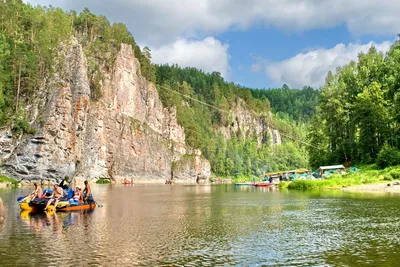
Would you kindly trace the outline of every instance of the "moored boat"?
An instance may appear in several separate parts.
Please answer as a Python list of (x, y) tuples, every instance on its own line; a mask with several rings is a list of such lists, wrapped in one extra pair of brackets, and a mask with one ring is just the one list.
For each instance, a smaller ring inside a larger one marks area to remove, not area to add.
[(254, 186), (259, 187), (269, 187), (275, 185), (272, 183), (261, 183), (263, 182), (254, 184)]
[(236, 186), (251, 186), (254, 184), (251, 182), (244, 182), (240, 183), (235, 183)]

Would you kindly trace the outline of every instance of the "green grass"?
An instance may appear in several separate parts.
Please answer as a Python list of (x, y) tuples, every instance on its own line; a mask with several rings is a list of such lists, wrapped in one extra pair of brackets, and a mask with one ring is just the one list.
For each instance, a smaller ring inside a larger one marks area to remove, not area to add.
[(241, 175), (237, 175), (239, 176), (233, 176), (221, 177), (217, 177), (215, 178), (224, 179), (231, 179), (233, 183), (244, 182), (253, 182), (254, 177), (256, 182), (259, 182), (263, 180), (263, 178), (259, 177), (251, 176)]
[(101, 178), (95, 182), (98, 184), (110, 184), (111, 183), (109, 179)]
[(5, 182), (9, 182), (15, 185), (16, 185), (20, 182), (16, 180), (15, 179), (0, 175), (0, 183)]
[[(253, 180), (253, 176), (250, 176), (241, 175), (237, 176), (230, 177), (228, 178), (232, 179), (232, 182), (252, 182)], [(259, 181), (260, 179), (261, 178), (256, 178), (256, 181)]]
[(283, 190), (288, 189), (288, 187), (290, 183), (285, 181), (283, 181), (279, 183), (279, 189)]
[(288, 185), (288, 189), (301, 190), (330, 189), (340, 188), (343, 186), (353, 186), (366, 184), (379, 183), (400, 179), (400, 166), (389, 167), (380, 171), (375, 165), (366, 165), (364, 166), (360, 166), (360, 171), (353, 173), (348, 173), (343, 175), (339, 175), (335, 174), (325, 179), (321, 180), (294, 180)]

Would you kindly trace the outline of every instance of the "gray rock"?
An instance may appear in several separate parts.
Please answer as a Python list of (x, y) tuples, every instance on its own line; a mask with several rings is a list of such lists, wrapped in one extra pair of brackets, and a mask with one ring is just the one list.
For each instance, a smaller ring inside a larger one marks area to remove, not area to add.
[[(122, 177), (162, 182), (172, 177), (172, 162), (181, 160), (184, 155), (192, 153), (192, 149), (186, 146), (184, 130), (177, 122), (176, 109), (163, 107), (155, 86), (140, 75), (140, 65), (130, 45), (122, 45), (113, 68), (104, 68), (102, 72), (105, 79), (101, 82), (103, 95), (97, 102), (90, 99), (91, 92), (87, 69), (87, 60), (80, 45), (75, 39), (61, 48), (55, 66), (55, 74), (49, 79), (45, 80), (43, 86), (33, 98), (32, 105), (27, 108), (31, 116), (31, 121), (35, 121), (40, 117), (43, 122), (37, 129), (37, 134), (27, 138), (12, 136), (9, 130), (0, 131), (0, 155), (4, 173), (27, 183), (31, 181), (60, 179), (66, 175), (82, 179), (92, 180), (102, 177)], [(195, 155), (191, 166), (185, 166), (189, 171), (178, 173), (179, 179), (196, 180), (196, 179), (207, 180), (210, 174), (210, 163), (200, 155)]]

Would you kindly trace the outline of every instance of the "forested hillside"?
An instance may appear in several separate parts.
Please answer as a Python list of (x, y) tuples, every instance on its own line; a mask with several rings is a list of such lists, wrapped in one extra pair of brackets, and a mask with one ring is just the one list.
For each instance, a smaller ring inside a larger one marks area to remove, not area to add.
[(397, 40), (386, 55), (380, 53), (373, 47), (365, 54), (359, 54), (357, 63), (352, 61), (347, 65), (340, 67), (335, 74), (328, 73), (325, 85), (322, 89), (319, 106), (312, 122), (308, 136), (310, 141), (320, 148), (309, 148), (311, 163), (315, 167), (322, 164), (331, 164), (347, 162), (377, 163), (382, 167), (400, 164), (400, 53), (400, 44)]
[[(308, 88), (298, 91), (286, 88), (270, 91), (252, 90), (227, 82), (217, 73), (205, 73), (193, 68), (181, 68), (177, 66), (156, 66), (151, 63), (151, 51), (146, 46), (141, 50), (124, 24), (110, 23), (105, 16), (92, 14), (87, 8), (78, 14), (76, 11), (66, 12), (58, 8), (50, 7), (34, 7), (21, 1), (0, 1), (0, 125), (11, 127), (15, 133), (26, 134), (34, 134), (37, 128), (44, 123), (42, 119), (31, 120), (27, 110), (32, 103), (33, 96), (45, 91), (43, 87), (46, 80), (57, 74), (56, 63), (60, 46), (74, 37), (79, 41), (88, 60), (88, 70), (91, 94), (91, 101), (97, 101), (103, 94), (102, 84), (104, 77), (102, 70), (112, 67), (122, 43), (130, 44), (141, 66), (140, 72), (148, 80), (156, 83), (163, 105), (169, 107), (176, 107), (177, 111), (178, 121), (184, 128), (187, 144), (194, 148), (199, 148), (210, 162), (214, 173), (222, 176), (261, 175), (265, 171), (271, 171), (306, 167), (308, 163), (306, 149), (298, 140), (305, 140), (306, 127), (302, 122), (307, 121), (312, 111), (317, 92)], [(240, 107), (248, 110), (256, 116), (265, 120), (270, 126), (284, 133), (282, 145), (271, 145), (271, 142), (257, 143), (257, 137), (247, 133), (239, 133), (227, 139), (220, 131), (232, 123), (232, 110)], [(276, 113), (271, 116), (270, 111)]]
[(293, 119), (298, 122), (309, 122), (315, 113), (319, 98), (320, 91), (307, 86), (301, 89), (290, 89), (287, 85), (283, 85), (282, 88), (270, 89), (251, 89), (252, 96), (258, 99), (268, 99), (271, 105), (273, 113), (284, 113), (289, 115)]
[(29, 104), (30, 97), (36, 92), (43, 89), (43, 81), (53, 75), (55, 71), (53, 67), (60, 43), (68, 41), (72, 36), (77, 37), (84, 46), (86, 55), (90, 58), (89, 67), (91, 82), (92, 96), (95, 100), (102, 93), (99, 83), (102, 78), (99, 67), (99, 61), (108, 61), (101, 63), (109, 64), (113, 61), (121, 43), (132, 44), (136, 57), (140, 60), (143, 75), (149, 80), (154, 81), (155, 77), (154, 68), (145, 54), (146, 48), (141, 52), (134, 39), (124, 24), (118, 23), (110, 24), (106, 17), (93, 15), (87, 8), (78, 15), (76, 11), (65, 12), (59, 8), (49, 7), (34, 7), (19, 0), (0, 1), (0, 122), (4, 124), (10, 124), (15, 131), (31, 133), (35, 130), (29, 125), (23, 105)]
[[(178, 121), (185, 129), (188, 144), (196, 148), (200, 148), (210, 161), (214, 173), (226, 176), (255, 175), (259, 176), (266, 171), (274, 171), (308, 166), (307, 156), (305, 147), (298, 140), (306, 140), (306, 125), (298, 123), (284, 113), (273, 115), (272, 125), (283, 133), (283, 144), (276, 146), (272, 146), (267, 142), (259, 146), (256, 139), (245, 139), (239, 135), (229, 140), (224, 139), (223, 135), (217, 131), (218, 127), (228, 126), (232, 123), (231, 110), (242, 99), (247, 107), (257, 115), (268, 117), (271, 110), (270, 101), (264, 97), (259, 99), (252, 96), (251, 90), (225, 81), (218, 73), (207, 74), (194, 68), (182, 68), (175, 66), (162, 65), (156, 67), (157, 84), (159, 84), (159, 92), (162, 100), (166, 106), (176, 106), (178, 113)], [(204, 101), (207, 105), (197, 102), (192, 99)]]

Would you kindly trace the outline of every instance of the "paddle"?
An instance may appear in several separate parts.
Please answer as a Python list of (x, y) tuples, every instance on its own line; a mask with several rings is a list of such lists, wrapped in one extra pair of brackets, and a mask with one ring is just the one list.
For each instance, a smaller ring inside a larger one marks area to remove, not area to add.
[(30, 195), (25, 195), (27, 196), (21, 196), (17, 198), (17, 202), (20, 202), (29, 196)]

